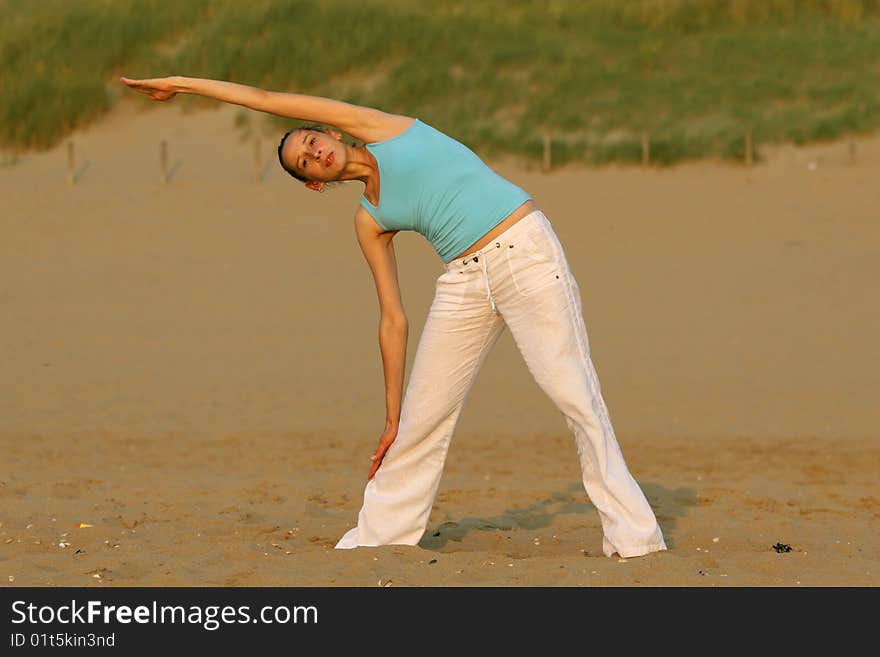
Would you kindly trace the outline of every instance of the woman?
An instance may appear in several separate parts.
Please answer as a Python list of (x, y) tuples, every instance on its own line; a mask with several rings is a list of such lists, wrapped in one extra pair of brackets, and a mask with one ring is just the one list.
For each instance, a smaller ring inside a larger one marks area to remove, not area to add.
[[(586, 492), (598, 510), (604, 532), (603, 553), (631, 557), (667, 549), (655, 515), (627, 467), (619, 448), (590, 358), (579, 289), (552, 226), (527, 193), (491, 170), (470, 149), (417, 119), (321, 97), (270, 91), (230, 82), (177, 76), (144, 80), (120, 79), (124, 84), (161, 102), (179, 93), (192, 93), (280, 116), (331, 125), (365, 143), (357, 147), (342, 143), (339, 131), (301, 128), (285, 134), (277, 150), (282, 167), (312, 190), (321, 191), (330, 181), (363, 181), (364, 193), (354, 219), (356, 234), (375, 281), (381, 312), (379, 335), (386, 389), (386, 425), (372, 459), (358, 524), (341, 538), (336, 548), (418, 543), (423, 535), (437, 491), (453, 431), (479, 369), (505, 327), (509, 327), (533, 377), (563, 415), (576, 440)], [(402, 399), (408, 328), (398, 285), (393, 238), (401, 230), (417, 230), (431, 242), (444, 264), (416, 353), (406, 394)]]

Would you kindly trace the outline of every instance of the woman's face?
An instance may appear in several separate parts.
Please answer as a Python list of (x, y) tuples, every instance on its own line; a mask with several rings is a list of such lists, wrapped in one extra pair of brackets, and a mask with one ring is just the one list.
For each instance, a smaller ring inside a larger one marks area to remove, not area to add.
[(308, 180), (318, 182), (327, 182), (336, 179), (345, 167), (346, 153), (344, 146), (339, 139), (334, 135), (311, 130), (299, 129), (291, 134), (285, 142), (282, 156), (286, 165)]

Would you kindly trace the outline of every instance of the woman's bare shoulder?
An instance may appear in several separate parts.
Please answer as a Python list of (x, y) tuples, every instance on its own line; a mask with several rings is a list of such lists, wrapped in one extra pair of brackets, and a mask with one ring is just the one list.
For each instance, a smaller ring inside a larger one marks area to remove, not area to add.
[(372, 110), (369, 118), (360, 129), (360, 135), (354, 135), (366, 143), (380, 142), (388, 140), (398, 136), (410, 128), (416, 119), (409, 116), (389, 113), (379, 110)]

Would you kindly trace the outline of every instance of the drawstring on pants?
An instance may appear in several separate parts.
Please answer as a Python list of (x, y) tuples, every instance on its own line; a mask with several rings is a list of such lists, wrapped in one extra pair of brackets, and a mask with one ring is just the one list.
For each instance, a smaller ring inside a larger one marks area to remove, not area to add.
[[(493, 312), (498, 312), (490, 286), (487, 265), (484, 253), (478, 252), (478, 255), (463, 260), (462, 264), (466, 265), (470, 260), (481, 265), (483, 279), (487, 292), (487, 298), (492, 308)], [(500, 248), (502, 244), (496, 242), (496, 247)], [(480, 258), (482, 255), (482, 262)]]
[(497, 312), (496, 306), (491, 292), (491, 288), (489, 282), (487, 267), (485, 257), (481, 261), (478, 257), (474, 257), (475, 262), (480, 262), (483, 274), (484, 283), (485, 283), (487, 291), (487, 296), (492, 308), (493, 312)]

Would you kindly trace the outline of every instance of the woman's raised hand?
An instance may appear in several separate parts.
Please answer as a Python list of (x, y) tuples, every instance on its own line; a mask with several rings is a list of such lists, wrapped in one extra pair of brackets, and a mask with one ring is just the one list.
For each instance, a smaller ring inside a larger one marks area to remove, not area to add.
[(167, 101), (174, 97), (178, 91), (170, 78), (158, 78), (137, 80), (121, 77), (120, 81), (126, 85), (138, 91), (147, 95), (152, 99), (158, 101)]

